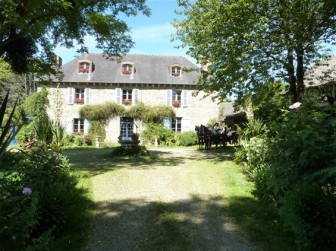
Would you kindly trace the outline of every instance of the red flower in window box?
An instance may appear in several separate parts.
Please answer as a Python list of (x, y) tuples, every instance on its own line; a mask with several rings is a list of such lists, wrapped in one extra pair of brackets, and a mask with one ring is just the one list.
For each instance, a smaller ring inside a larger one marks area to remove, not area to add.
[(172, 105), (177, 108), (178, 107), (180, 107), (181, 103), (181, 101), (179, 100), (172, 100)]
[(176, 72), (172, 72), (172, 76), (176, 77), (180, 76), (180, 73)]
[(74, 103), (79, 104), (83, 104), (84, 103), (84, 99), (82, 98), (75, 98)]
[(127, 105), (128, 106), (132, 104), (132, 100), (126, 99), (125, 98), (122, 102), (123, 105)]
[(132, 71), (130, 70), (128, 70), (124, 69), (123, 71), (122, 69), (122, 74), (125, 75), (131, 75)]
[(81, 68), (80, 67), (79, 72), (84, 73), (89, 73), (89, 68)]

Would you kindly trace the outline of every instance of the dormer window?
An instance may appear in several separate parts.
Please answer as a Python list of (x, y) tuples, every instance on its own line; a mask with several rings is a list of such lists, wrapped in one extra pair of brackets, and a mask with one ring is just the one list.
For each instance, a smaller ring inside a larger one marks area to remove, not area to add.
[(171, 65), (170, 68), (170, 75), (174, 77), (180, 77), (182, 74), (182, 66), (180, 65)]
[(86, 74), (91, 73), (94, 71), (94, 66), (92, 62), (88, 60), (79, 60), (78, 63), (78, 73), (82, 74)]
[(135, 73), (135, 71), (134, 64), (132, 63), (124, 63), (122, 64), (121, 73), (123, 75), (131, 75)]

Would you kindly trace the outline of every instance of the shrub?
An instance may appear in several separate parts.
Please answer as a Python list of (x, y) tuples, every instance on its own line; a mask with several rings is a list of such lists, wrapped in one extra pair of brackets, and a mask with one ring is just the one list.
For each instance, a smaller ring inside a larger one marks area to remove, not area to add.
[(176, 145), (181, 146), (191, 146), (197, 144), (198, 141), (196, 133), (192, 131), (186, 131), (188, 132), (184, 132), (176, 134), (175, 138), (176, 142)]
[(127, 148), (120, 146), (118, 147), (113, 148), (112, 153), (111, 151), (111, 156), (115, 157), (126, 156), (145, 156), (149, 155), (149, 153), (145, 146), (134, 146), (130, 148)]
[(159, 143), (159, 144), (164, 145), (171, 146), (175, 144), (175, 134), (172, 130), (164, 128), (162, 125), (154, 123), (149, 123), (146, 128), (141, 134), (142, 139), (145, 144), (152, 144), (155, 140), (156, 137)]
[(22, 250), (29, 246), (40, 245), (45, 245), (52, 236), (60, 236), (70, 224), (74, 224), (74, 215), (78, 213), (76, 207), (77, 201), (83, 198), (83, 191), (76, 187), (78, 181), (77, 177), (71, 175), (68, 161), (60, 152), (53, 151), (40, 142), (37, 142), (28, 149), (26, 148), (6, 156), (5, 160), (1, 163), (0, 188), (0, 243), (7, 250)]
[(92, 141), (90, 137), (86, 135), (79, 134), (73, 133), (74, 134), (69, 134), (64, 137), (62, 141), (62, 144), (67, 147), (85, 146), (89, 146), (92, 145)]
[[(256, 185), (256, 194), (261, 198), (272, 199), (279, 207), (284, 220), (296, 235), (298, 247), (309, 250), (323, 247), (325, 251), (336, 245), (335, 239), (330, 233), (336, 233), (336, 221), (335, 217), (336, 207), (336, 171), (335, 167), (336, 159), (336, 115), (335, 107), (321, 107), (307, 101), (303, 105), (297, 103), (290, 107), (290, 111), (285, 111), (279, 120), (284, 122), (280, 124), (274, 124), (270, 129), (270, 138), (264, 138), (262, 144), (248, 143), (243, 149), (246, 155), (245, 164), (253, 177)], [(242, 159), (243, 154), (239, 152), (238, 156)]]

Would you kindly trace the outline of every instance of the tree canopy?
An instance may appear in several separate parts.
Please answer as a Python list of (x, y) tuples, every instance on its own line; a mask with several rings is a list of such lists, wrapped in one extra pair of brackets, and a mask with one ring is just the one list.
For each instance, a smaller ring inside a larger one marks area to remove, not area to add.
[(335, 39), (336, 31), (336, 3), (332, 0), (197, 0), (193, 3), (188, 0), (179, 0), (179, 6), (184, 8), (179, 13), (186, 18), (173, 22), (177, 30), (175, 38), (181, 40), (183, 47), (189, 47), (188, 53), (200, 63), (206, 63), (210, 65), (200, 81), (201, 87), (207, 91), (220, 91), (225, 94), (236, 94), (240, 97), (264, 84), (279, 78), (288, 83), (292, 101), (301, 99), (304, 92), (304, 75), (305, 69), (312, 61), (317, 59), (321, 56), (320, 51), (321, 45), (330, 43)]
[(97, 47), (103, 50), (106, 55), (120, 55), (129, 51), (133, 43), (128, 33), (129, 29), (126, 22), (122, 20), (123, 16), (137, 15), (140, 12), (146, 15), (150, 15), (150, 10), (145, 4), (145, 0), (0, 0), (0, 53), (16, 72), (25, 72), (28, 70), (29, 60), (33, 57), (41, 65), (49, 65), (55, 61), (54, 48), (59, 45), (70, 48), (76, 45), (80, 46), (79, 52), (86, 52), (87, 48), (85, 45), (85, 36), (94, 36), (97, 43)]

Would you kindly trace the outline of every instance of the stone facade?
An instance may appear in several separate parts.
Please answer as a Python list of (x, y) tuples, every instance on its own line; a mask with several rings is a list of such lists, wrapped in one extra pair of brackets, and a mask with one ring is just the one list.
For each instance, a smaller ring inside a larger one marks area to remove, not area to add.
[[(78, 64), (75, 59), (72, 63), (63, 66), (63, 71), (65, 75), (65, 81), (52, 81), (48, 86), (49, 101), (48, 113), (51, 119), (60, 121), (66, 129), (67, 133), (72, 133), (77, 130), (83, 130), (85, 135), (90, 125), (90, 121), (84, 120), (84, 128), (77, 124), (83, 122), (83, 118), (79, 118), (79, 108), (87, 104), (94, 105), (112, 101), (122, 105), (125, 100), (125, 95), (130, 95), (132, 99), (133, 105), (136, 101), (144, 103), (146, 105), (167, 105), (171, 106), (176, 93), (178, 93), (181, 104), (179, 108), (174, 108), (176, 113), (176, 118), (180, 121), (169, 121), (170, 125), (175, 125), (174, 131), (194, 131), (195, 125), (206, 124), (211, 119), (218, 118), (220, 112), (220, 108), (216, 99), (214, 100), (210, 97), (204, 97), (204, 93), (200, 92), (195, 96), (197, 88), (194, 81), (197, 76), (193, 79), (185, 76), (178, 79), (173, 77), (166, 77), (165, 80), (160, 82), (154, 79), (133, 79), (130, 77), (125, 78), (125, 82), (120, 80), (116, 81), (111, 80), (97, 81), (101, 59), (94, 58), (96, 79), (93, 75), (86, 75), (83, 81), (73, 81), (68, 75), (74, 75), (77, 79), (79, 75), (84, 75), (77, 72)], [(107, 142), (117, 142), (122, 130), (122, 118), (114, 118), (109, 121), (105, 128)], [(167, 74), (169, 74), (170, 65), (176, 64), (183, 65), (187, 64), (184, 59), (179, 61), (173, 58), (166, 57), (162, 59), (171, 62), (166, 62), (167, 68)], [(139, 121), (134, 121), (133, 132), (141, 133), (145, 126)], [(126, 61), (133, 62), (142, 72), (140, 73), (146, 76), (145, 69), (141, 69), (141, 59), (138, 63), (135, 58), (130, 57)], [(115, 66), (115, 74), (120, 75), (119, 71), (120, 67)], [(155, 58), (152, 60), (157, 60), (156, 56), (149, 56)], [(118, 65), (118, 62), (109, 63)], [(84, 103), (77, 104), (78, 100)], [(144, 56), (146, 60), (148, 56)]]

